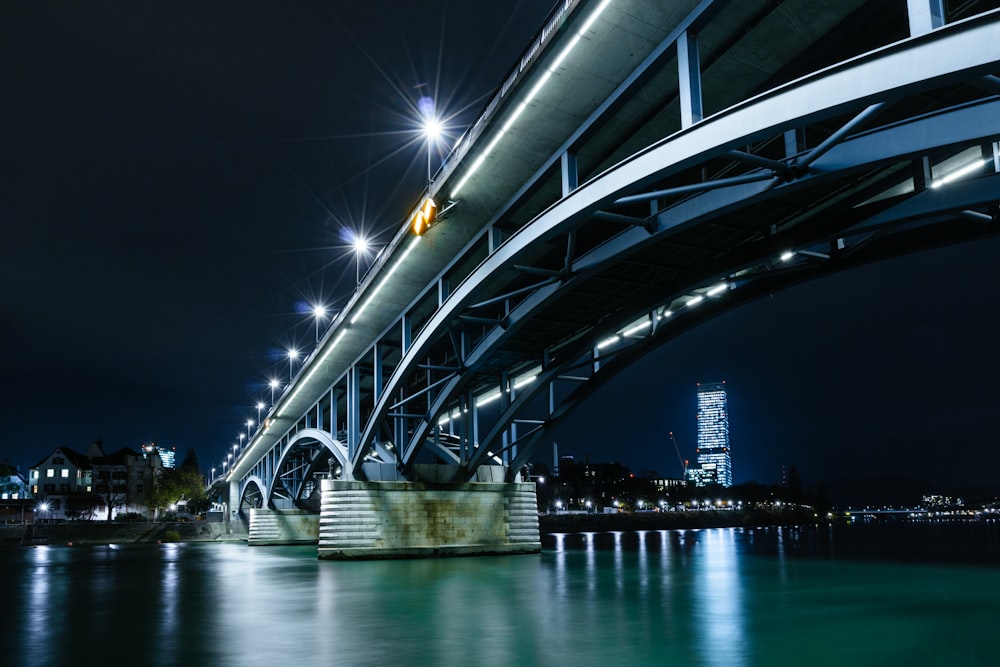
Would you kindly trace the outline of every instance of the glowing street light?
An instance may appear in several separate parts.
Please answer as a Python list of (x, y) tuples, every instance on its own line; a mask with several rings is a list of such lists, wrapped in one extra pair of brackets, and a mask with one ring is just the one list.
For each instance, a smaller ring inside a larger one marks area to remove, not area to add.
[(258, 401), (256, 405), (256, 406), (258, 413), (258, 421), (260, 421), (261, 412), (265, 406), (264, 406), (263, 402)]
[(240, 443), (234, 443), (233, 448), (233, 450), (234, 454), (238, 454), (239, 444)]
[(217, 468), (213, 467), (211, 469), (211, 480), (214, 484), (215, 472), (216, 474), (216, 469)]
[(327, 311), (325, 306), (318, 304), (313, 307), (312, 312), (315, 319), (316, 333), (316, 342), (319, 342), (320, 336), (320, 323), (326, 315)]
[(289, 377), (291, 381), (293, 374), (293, 364), (294, 360), (298, 358), (298, 351), (295, 349), (289, 349), (287, 353), (289, 360)]
[(436, 142), (441, 138), (444, 129), (442, 124), (436, 113), (434, 99), (425, 95), (418, 100), (418, 110), (422, 118), (421, 130), (426, 140), (427, 152), (427, 175), (428, 187), (432, 182), (432, 166), (431, 166), (433, 147)]
[(246, 423), (247, 429), (247, 437), (249, 441), (251, 434), (251, 430), (255, 422), (251, 419), (248, 419)]
[(238, 436), (239, 438), (239, 445), (242, 446), (243, 442), (243, 441), (247, 436), (241, 432)]
[(269, 382), (271, 393), (271, 406), (275, 405), (274, 404), (274, 393), (276, 388), (280, 387), (280, 382), (276, 379), (272, 378)]
[(356, 235), (352, 244), (356, 258), (356, 285), (360, 285), (360, 260), (362, 254), (366, 254), (369, 248), (369, 242), (362, 235)]

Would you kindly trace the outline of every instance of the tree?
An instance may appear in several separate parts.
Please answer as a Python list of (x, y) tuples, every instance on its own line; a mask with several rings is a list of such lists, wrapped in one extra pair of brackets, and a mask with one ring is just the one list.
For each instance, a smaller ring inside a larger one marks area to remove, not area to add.
[(127, 470), (118, 470), (108, 467), (94, 471), (94, 493), (101, 499), (101, 504), (107, 508), (107, 521), (112, 522), (114, 508), (125, 506), (128, 490), (128, 475)]
[(155, 490), (153, 504), (157, 507), (168, 507), (181, 501), (185, 501), (190, 511), (195, 512), (203, 511), (209, 504), (205, 496), (204, 481), (199, 468), (194, 450), (189, 449), (181, 465), (174, 469), (165, 469)]
[(82, 519), (87, 520), (92, 519), (97, 509), (101, 504), (101, 499), (93, 494), (89, 493), (78, 492), (70, 494), (66, 497), (64, 513), (67, 518), (72, 519)]

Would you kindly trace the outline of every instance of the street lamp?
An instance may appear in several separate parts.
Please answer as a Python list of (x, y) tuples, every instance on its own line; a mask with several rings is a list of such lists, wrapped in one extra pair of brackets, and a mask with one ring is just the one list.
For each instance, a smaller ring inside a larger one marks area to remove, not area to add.
[(295, 349), (288, 349), (289, 367), (290, 372), (289, 376), (291, 381), (293, 375), (293, 364), (294, 360), (298, 357), (298, 351)]
[(325, 306), (321, 305), (315, 305), (312, 310), (312, 313), (315, 319), (316, 342), (319, 342), (320, 336), (320, 322), (326, 315), (327, 311)]
[(214, 484), (215, 472), (216, 474), (216, 469), (217, 468), (213, 467), (211, 469), (211, 475), (212, 475), (211, 479)]
[(243, 442), (243, 441), (247, 436), (241, 432), (238, 436), (239, 438), (239, 445), (242, 446)]
[(249, 441), (251, 434), (251, 430), (255, 422), (251, 419), (248, 419), (246, 423), (247, 429), (247, 437)]
[(361, 255), (367, 253), (369, 246), (367, 239), (360, 235), (356, 235), (352, 244), (356, 257), (356, 284), (360, 285), (360, 261)]
[(258, 422), (260, 421), (261, 413), (262, 409), (265, 407), (263, 403), (259, 401), (258, 401), (256, 405), (258, 413)]
[(269, 385), (271, 390), (271, 406), (275, 405), (274, 404), (274, 393), (276, 389), (280, 387), (280, 382), (276, 379), (273, 378), (269, 381)]
[(238, 454), (239, 444), (234, 444), (233, 446), (233, 450), (234, 454)]
[(423, 96), (418, 101), (418, 110), (423, 118), (422, 127), (422, 132), (426, 140), (427, 150), (427, 175), (428, 187), (432, 182), (432, 169), (431, 165), (433, 146), (441, 137), (443, 130), (442, 124), (435, 112), (435, 104), (433, 99), (428, 96)]

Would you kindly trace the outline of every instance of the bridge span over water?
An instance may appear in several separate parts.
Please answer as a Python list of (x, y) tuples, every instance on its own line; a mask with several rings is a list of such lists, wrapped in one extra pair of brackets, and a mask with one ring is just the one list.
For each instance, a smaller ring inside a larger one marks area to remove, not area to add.
[[(965, 0), (738, 0), (566, 0), (559, 2), (474, 125), (461, 138), (397, 233), (213, 492), (227, 501), (233, 515), (250, 512), (252, 544), (287, 540), (289, 533), (318, 542), (321, 558), (424, 553), (538, 550), (538, 532), (533, 485), (518, 484), (519, 473), (544, 435), (605, 381), (669, 339), (728, 308), (825, 273), (945, 243), (982, 239), (996, 234), (1000, 189), (1000, 2)], [(421, 213), (437, 212), (429, 227)]]

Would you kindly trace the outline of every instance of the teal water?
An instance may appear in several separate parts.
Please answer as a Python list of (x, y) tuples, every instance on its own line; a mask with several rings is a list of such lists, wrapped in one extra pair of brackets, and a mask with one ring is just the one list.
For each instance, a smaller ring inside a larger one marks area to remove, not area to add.
[(555, 535), (545, 538), (541, 556), (354, 562), (317, 561), (314, 547), (249, 548), (242, 544), (127, 545), (91, 547), (0, 548), (3, 618), (0, 628), (0, 665), (104, 665), (576, 665), (1000, 665), (1000, 529), (993, 523), (961, 526), (720, 529)]

